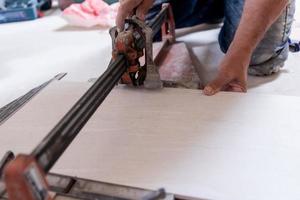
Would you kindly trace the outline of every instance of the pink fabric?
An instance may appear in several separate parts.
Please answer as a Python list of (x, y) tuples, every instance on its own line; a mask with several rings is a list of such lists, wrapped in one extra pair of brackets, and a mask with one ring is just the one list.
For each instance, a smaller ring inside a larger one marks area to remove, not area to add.
[(62, 14), (63, 18), (67, 20), (69, 24), (76, 26), (87, 27), (97, 26), (105, 27), (105, 28), (114, 26), (118, 8), (119, 8), (119, 3), (114, 3), (116, 4), (109, 5), (105, 2), (101, 0), (85, 0), (83, 3), (79, 4), (73, 4), (69, 7), (64, 10)]

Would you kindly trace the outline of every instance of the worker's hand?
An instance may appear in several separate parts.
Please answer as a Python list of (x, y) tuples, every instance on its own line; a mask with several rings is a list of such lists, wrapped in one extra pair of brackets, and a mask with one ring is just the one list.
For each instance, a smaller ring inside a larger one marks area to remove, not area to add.
[(120, 0), (120, 5), (117, 16), (116, 21), (117, 28), (120, 30), (123, 30), (124, 26), (124, 20), (128, 17), (134, 15), (132, 14), (136, 14), (136, 15), (139, 19), (144, 20), (147, 13), (150, 8), (152, 7), (153, 3), (154, 0)]
[(212, 96), (220, 91), (244, 92), (247, 92), (247, 71), (250, 60), (250, 56), (248, 55), (240, 56), (236, 56), (226, 55), (222, 62), (220, 66), (219, 72), (216, 78), (205, 87), (203, 93), (208, 96)]

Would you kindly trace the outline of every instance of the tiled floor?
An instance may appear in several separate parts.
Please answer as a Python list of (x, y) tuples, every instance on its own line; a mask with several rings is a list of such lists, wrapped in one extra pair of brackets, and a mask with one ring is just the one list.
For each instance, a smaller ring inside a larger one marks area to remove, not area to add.
[[(280, 95), (243, 94), (223, 93), (213, 97), (205, 97), (196, 90), (190, 90), (168, 89), (151, 91), (141, 89), (137, 90), (126, 87), (117, 87), (108, 97), (96, 112), (55, 165), (52, 172), (112, 183), (151, 189), (165, 187), (168, 192), (190, 197), (219, 200), (297, 200), (300, 195), (299, 187), (300, 183), (300, 147), (299, 122), (300, 98)], [(87, 83), (57, 82), (48, 87), (0, 127), (0, 156), (8, 150), (18, 153), (29, 153), (55, 125), (89, 86)]]
[(68, 74), (64, 80), (81, 81), (86, 82), (92, 77), (98, 77), (105, 69), (111, 57), (111, 42), (110, 37), (106, 30), (92, 29), (94, 30), (86, 30), (67, 27), (65, 22), (56, 12), (52, 16), (48, 16), (34, 21), (0, 25), (0, 58), (1, 62), (0, 71), (0, 107), (6, 104), (21, 95), (25, 93), (32, 88), (48, 80), (58, 73), (67, 72)]

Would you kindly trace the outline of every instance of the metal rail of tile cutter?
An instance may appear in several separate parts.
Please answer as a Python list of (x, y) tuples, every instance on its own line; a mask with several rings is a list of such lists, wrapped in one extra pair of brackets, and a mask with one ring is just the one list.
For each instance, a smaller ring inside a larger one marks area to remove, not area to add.
[[(101, 199), (128, 199), (126, 198), (115, 198), (115, 196), (100, 195), (94, 195), (95, 191), (90, 194), (84, 193), (86, 196), (78, 197), (73, 197), (57, 198), (51, 194), (49, 187), (49, 177), (55, 176), (48, 173), (67, 148), (114, 87), (119, 81), (137, 86), (144, 84), (146, 88), (158, 88), (162, 87), (157, 68), (155, 67), (153, 59), (152, 44), (153, 38), (161, 29), (164, 45), (174, 42), (174, 24), (172, 10), (169, 4), (164, 4), (160, 13), (151, 21), (144, 23), (136, 18), (126, 20), (126, 27), (124, 31), (119, 33), (114, 28), (110, 31), (113, 41), (113, 57), (107, 69), (50, 132), (32, 152), (30, 155), (20, 154), (15, 157), (11, 151), (5, 156), (0, 164), (1, 175), (5, 184), (2, 187), (6, 196), (2, 197), (11, 200), (42, 200), (65, 199), (86, 199), (90, 200)], [(137, 199), (153, 200), (167, 198), (163, 189), (158, 191), (153, 191), (147, 195)], [(139, 58), (143, 56), (145, 51), (145, 66), (140, 66)], [(63, 175), (60, 180), (63, 180)]]

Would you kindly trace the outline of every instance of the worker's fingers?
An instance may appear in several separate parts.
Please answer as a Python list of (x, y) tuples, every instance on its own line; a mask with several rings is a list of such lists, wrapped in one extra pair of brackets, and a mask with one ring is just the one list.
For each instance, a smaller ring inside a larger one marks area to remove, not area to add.
[(138, 7), (136, 11), (136, 15), (139, 19), (144, 20), (145, 20), (145, 17), (149, 10), (152, 6), (153, 4), (153, 0), (144, 0)]
[(142, 1), (143, 0), (124, 0), (120, 1), (120, 7), (119, 7), (116, 19), (116, 23), (117, 27), (119, 30), (123, 30), (124, 26), (124, 21), (128, 16)]
[(236, 92), (245, 93), (247, 92), (247, 87), (246, 83), (243, 83), (239, 81), (233, 81), (227, 85), (224, 89), (224, 91)]
[(222, 90), (223, 88), (227, 86), (227, 85), (232, 79), (231, 77), (225, 76), (223, 76), (222, 74), (220, 75), (214, 80), (210, 83), (204, 88), (203, 93), (208, 96), (211, 96)]
[(247, 92), (247, 78), (243, 77), (239, 77), (237, 78), (233, 77), (219, 76), (213, 81), (207, 85), (204, 89), (203, 93), (208, 96), (211, 96), (215, 94), (220, 91), (242, 92)]

